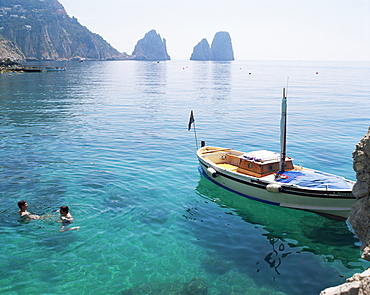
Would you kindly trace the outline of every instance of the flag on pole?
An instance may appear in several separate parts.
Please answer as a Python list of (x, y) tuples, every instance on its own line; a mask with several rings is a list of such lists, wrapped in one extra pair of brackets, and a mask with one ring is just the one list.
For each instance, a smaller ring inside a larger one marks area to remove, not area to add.
[(189, 122), (188, 126), (188, 130), (192, 129), (191, 128), (192, 123), (195, 121), (194, 118), (193, 114), (193, 110), (191, 110)]

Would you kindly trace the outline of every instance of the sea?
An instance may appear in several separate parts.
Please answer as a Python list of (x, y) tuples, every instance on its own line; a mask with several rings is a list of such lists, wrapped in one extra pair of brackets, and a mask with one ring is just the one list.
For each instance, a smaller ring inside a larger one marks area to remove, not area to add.
[[(229, 147), (245, 152), (262, 149), (280, 152), (280, 118), (282, 89), (287, 88), (288, 106), (287, 153), (298, 164), (355, 180), (356, 176), (352, 166), (352, 152), (370, 127), (370, 62), (330, 61), (256, 61), (206, 62), (178, 60), (163, 62), (123, 61), (44, 62), (40, 65), (65, 66), (67, 71), (32, 73), (9, 73), (0, 75), (0, 239), (0, 294), (201, 294), (218, 295), (245, 294), (312, 295), (328, 287), (344, 283), (347, 278), (368, 268), (370, 263), (361, 258), (360, 243), (347, 222), (328, 219), (313, 213), (275, 206), (248, 199), (217, 186), (199, 173), (196, 150), (202, 140), (212, 146)], [(67, 205), (79, 230), (60, 232), (59, 207)], [(27, 200), (30, 212), (42, 216), (39, 220), (19, 221), (18, 200)], [(189, 115), (192, 110), (195, 121), (188, 131)]]

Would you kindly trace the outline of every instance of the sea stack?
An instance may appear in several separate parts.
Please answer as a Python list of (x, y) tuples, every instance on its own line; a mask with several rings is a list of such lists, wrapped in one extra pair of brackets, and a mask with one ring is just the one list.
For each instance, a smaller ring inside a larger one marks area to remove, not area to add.
[(136, 45), (132, 54), (135, 57), (132, 59), (136, 60), (159, 61), (170, 60), (170, 57), (167, 52), (166, 45), (166, 40), (159, 35), (154, 29), (145, 34), (144, 38), (138, 41)]
[(193, 52), (190, 58), (190, 60), (205, 61), (211, 60), (210, 47), (208, 41), (204, 38), (194, 47)]
[(192, 55), (191, 54), (190, 60), (205, 61), (209, 60), (216, 61), (230, 61), (234, 60), (234, 54), (233, 52), (231, 38), (228, 32), (222, 31), (216, 33), (213, 39), (211, 47), (207, 40), (203, 39), (194, 47)]
[(216, 61), (230, 61), (234, 60), (234, 55), (232, 47), (231, 39), (229, 33), (224, 31), (221, 31), (216, 33), (212, 42), (211, 49), (210, 48), (211, 56), (211, 60)]

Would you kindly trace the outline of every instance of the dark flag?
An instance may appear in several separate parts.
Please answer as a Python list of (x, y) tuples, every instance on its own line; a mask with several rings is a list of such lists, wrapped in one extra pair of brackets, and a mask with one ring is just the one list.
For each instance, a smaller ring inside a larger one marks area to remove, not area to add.
[(193, 114), (193, 110), (191, 110), (191, 112), (188, 126), (188, 130), (192, 129), (191, 128), (192, 123), (195, 121), (194, 118)]

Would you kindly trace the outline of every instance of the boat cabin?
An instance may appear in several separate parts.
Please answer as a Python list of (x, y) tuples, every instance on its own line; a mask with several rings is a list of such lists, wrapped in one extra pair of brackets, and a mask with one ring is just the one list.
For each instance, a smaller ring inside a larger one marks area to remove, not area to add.
[[(238, 155), (234, 155), (230, 153), (225, 156), (226, 163), (228, 163), (237, 167), (236, 172), (245, 174), (256, 177), (263, 177), (280, 171), (280, 154), (273, 152), (263, 150), (261, 151), (257, 151), (244, 154), (240, 156)], [(294, 169), (292, 159), (293, 158), (287, 157), (286, 158), (284, 170), (288, 171)]]

